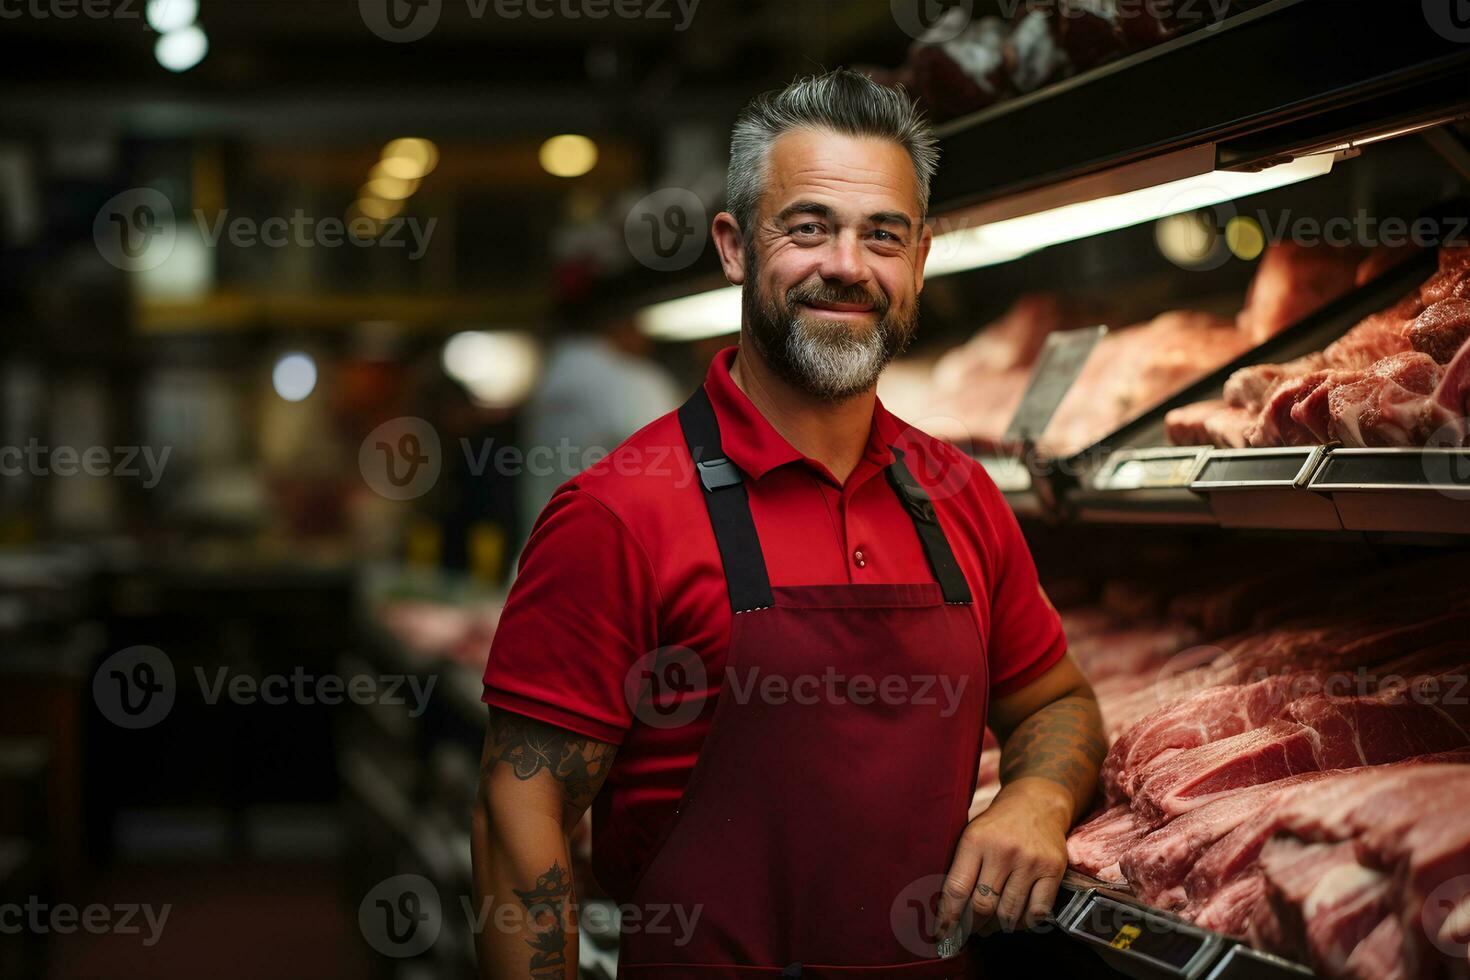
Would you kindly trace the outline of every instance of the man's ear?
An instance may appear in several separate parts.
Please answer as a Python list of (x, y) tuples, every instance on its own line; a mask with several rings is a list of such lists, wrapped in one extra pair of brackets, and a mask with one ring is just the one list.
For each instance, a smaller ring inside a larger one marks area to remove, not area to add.
[(924, 273), (926, 265), (933, 243), (933, 230), (930, 224), (925, 220), (919, 239), (915, 265), (915, 296), (922, 292), (924, 284)]
[(720, 258), (723, 271), (727, 281), (734, 285), (743, 285), (746, 276), (744, 243), (742, 234), (737, 221), (731, 213), (722, 211), (713, 218), (711, 229), (711, 234)]

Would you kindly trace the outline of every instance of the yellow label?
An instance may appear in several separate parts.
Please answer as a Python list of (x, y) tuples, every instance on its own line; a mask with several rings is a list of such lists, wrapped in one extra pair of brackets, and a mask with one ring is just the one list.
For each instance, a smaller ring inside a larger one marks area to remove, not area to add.
[(1110, 946), (1120, 949), (1130, 949), (1133, 943), (1141, 934), (1141, 929), (1135, 925), (1124, 925), (1110, 942)]

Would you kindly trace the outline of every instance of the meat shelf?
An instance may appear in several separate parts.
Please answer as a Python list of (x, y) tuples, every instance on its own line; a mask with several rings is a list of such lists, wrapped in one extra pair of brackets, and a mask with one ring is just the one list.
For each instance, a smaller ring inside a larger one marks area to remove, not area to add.
[[(939, 128), (945, 164), (934, 181), (935, 214), (992, 221), (1074, 202), (1101, 186), (1091, 178), (1106, 172), (1141, 187), (1167, 179), (1148, 164), (1180, 150), (1205, 147), (1213, 151), (1214, 169), (1252, 170), (1291, 156), (1334, 148), (1443, 121), (1463, 110), (1470, 92), (1470, 45), (1457, 42), (1450, 24), (1435, 28), (1421, 3), (1343, 3), (1338, 0), (1273, 0), (1259, 7), (1032, 93), (953, 121)], [(1035, 139), (1048, 131), (1066, 138)]]

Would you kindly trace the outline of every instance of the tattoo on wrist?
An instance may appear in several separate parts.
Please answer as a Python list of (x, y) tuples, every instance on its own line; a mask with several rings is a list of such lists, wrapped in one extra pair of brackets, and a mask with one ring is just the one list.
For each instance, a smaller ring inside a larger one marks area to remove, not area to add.
[(522, 781), (529, 780), (544, 771), (563, 784), (567, 807), (579, 814), (591, 803), (600, 787), (615, 754), (615, 745), (586, 738), (552, 725), (509, 712), (492, 710), (490, 714), (490, 741), (482, 772), (482, 779), (500, 762), (511, 766), (516, 777)]
[(561, 980), (565, 973), (566, 961), (567, 923), (564, 918), (571, 890), (570, 874), (555, 861), (551, 867), (537, 878), (535, 886), (526, 890), (512, 889), (527, 910), (532, 936), (528, 941), (533, 951), (529, 966), (529, 976), (535, 980)]
[(1074, 697), (1060, 700), (1044, 708), (1018, 726), (1004, 744), (1001, 762), (1001, 776), (1003, 783), (1025, 776), (1037, 776), (1058, 783), (1071, 792), (1080, 805), (1090, 797), (1094, 788), (1099, 767), (1107, 751), (1096, 702), (1089, 698)]

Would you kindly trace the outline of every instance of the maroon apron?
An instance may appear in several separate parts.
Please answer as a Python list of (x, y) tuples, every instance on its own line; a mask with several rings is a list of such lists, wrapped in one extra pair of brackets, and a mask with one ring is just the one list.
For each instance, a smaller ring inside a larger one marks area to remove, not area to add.
[(715, 416), (702, 386), (679, 412), (703, 488), (735, 611), (724, 676), (710, 727), (673, 820), (630, 897), (638, 921), (624, 924), (618, 974), (631, 980), (844, 976), (955, 978), (973, 975), (968, 951), (937, 959), (934, 919), (938, 890), (963, 830), (976, 781), (988, 687), (983, 644), (972, 613), (970, 592), (924, 490), (914, 480), (897, 449), (887, 477), (912, 517), (937, 582), (770, 587), (740, 471), (723, 455)]

